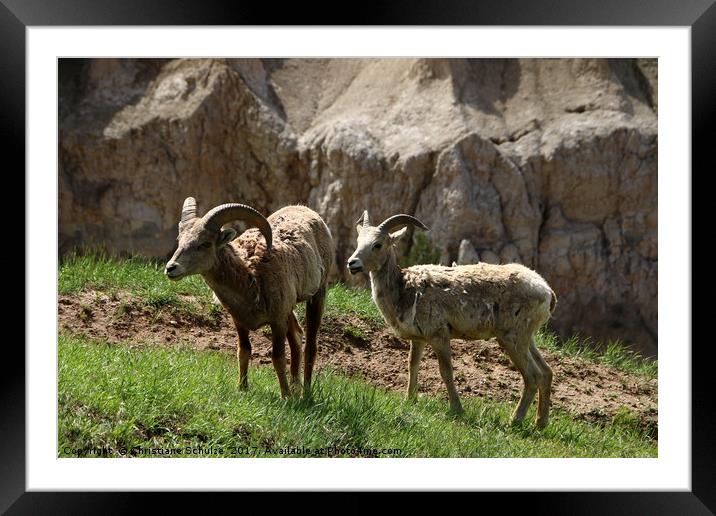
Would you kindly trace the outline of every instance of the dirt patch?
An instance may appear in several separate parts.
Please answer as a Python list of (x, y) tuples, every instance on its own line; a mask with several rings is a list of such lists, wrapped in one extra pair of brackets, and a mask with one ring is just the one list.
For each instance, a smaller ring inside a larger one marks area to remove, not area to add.
[[(199, 349), (212, 349), (236, 353), (237, 336), (230, 317), (222, 310), (211, 318), (173, 307), (152, 308), (124, 293), (111, 297), (99, 292), (85, 292), (80, 294), (59, 296), (59, 326), (62, 331), (116, 343), (123, 342), (168, 346), (189, 346)], [(568, 411), (578, 418), (602, 423), (627, 410), (635, 417), (635, 422), (657, 437), (657, 380), (617, 370), (607, 366), (542, 350), (543, 355), (554, 371), (552, 406)], [(407, 364), (409, 344), (397, 338), (386, 328), (373, 326), (356, 317), (347, 316), (340, 319), (325, 318), (319, 336), (318, 370), (328, 367), (348, 375), (362, 377), (374, 385), (401, 391), (407, 387)], [(456, 385), (462, 396), (481, 396), (503, 401), (517, 401), (522, 387), (520, 375), (495, 341), (475, 341), (453, 340), (452, 345)], [(419, 392), (446, 396), (434, 353), (427, 346), (421, 365), (419, 376)], [(271, 348), (270, 331), (264, 329), (252, 333), (253, 363), (271, 364)]]

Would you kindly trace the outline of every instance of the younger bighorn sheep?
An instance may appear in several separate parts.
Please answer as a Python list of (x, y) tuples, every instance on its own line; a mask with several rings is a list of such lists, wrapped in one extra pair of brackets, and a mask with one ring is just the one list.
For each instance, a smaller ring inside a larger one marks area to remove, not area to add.
[[(297, 303), (306, 301), (306, 333), (304, 376), (304, 387), (309, 390), (317, 350), (316, 339), (323, 312), (328, 276), (334, 253), (330, 231), (319, 215), (304, 205), (283, 207), (266, 219), (256, 210), (248, 206), (234, 203), (217, 206), (201, 217), (196, 217), (196, 199), (189, 197), (184, 201), (179, 229), (177, 250), (166, 266), (165, 273), (173, 281), (194, 274), (200, 274), (233, 319), (239, 338), (237, 351), (239, 366), (239, 381), (241, 388), (248, 388), (247, 370), (251, 352), (249, 332), (269, 323), (272, 336), (272, 361), (278, 377), (282, 396), (288, 396), (289, 390), (286, 375), (285, 341), (287, 336), (291, 353), (290, 373), (293, 386), (300, 388), (299, 370), (300, 366), (302, 330), (293, 311)], [(250, 228), (236, 239), (237, 231), (222, 226), (233, 221), (245, 221)]]
[(485, 263), (452, 267), (433, 265), (418, 265), (403, 269), (397, 265), (393, 244), (406, 233), (408, 224), (427, 231), (427, 227), (414, 217), (404, 214), (392, 216), (376, 227), (370, 225), (367, 210), (357, 224), (358, 235), (357, 248), (346, 264), (352, 274), (364, 271), (370, 274), (373, 299), (386, 321), (401, 338), (410, 339), (408, 398), (415, 399), (417, 395), (417, 372), (425, 344), (429, 343), (437, 356), (441, 375), (446, 385), (452, 411), (463, 412), (454, 383), (450, 343), (450, 338), (481, 339), (495, 337), (521, 374), (524, 382), (523, 392), (512, 418), (514, 423), (522, 422), (535, 395), (539, 391), (537, 426), (544, 427), (548, 422), (552, 372), (534, 344), (534, 334), (549, 318), (556, 304), (556, 296), (544, 279), (537, 273), (519, 264), (494, 265)]

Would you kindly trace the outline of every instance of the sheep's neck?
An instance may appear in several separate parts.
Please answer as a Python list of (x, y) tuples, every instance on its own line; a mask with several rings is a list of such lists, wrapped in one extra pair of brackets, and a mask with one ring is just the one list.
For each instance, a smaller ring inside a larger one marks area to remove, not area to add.
[(265, 309), (258, 280), (250, 271), (248, 266), (229, 244), (217, 252), (217, 260), (214, 267), (202, 276), (208, 285), (224, 305), (229, 308), (231, 314), (234, 318), (244, 322), (248, 329), (254, 329), (263, 323)]
[(386, 319), (393, 319), (395, 316), (394, 312), (398, 304), (403, 283), (402, 269), (398, 266), (394, 251), (391, 250), (384, 264), (375, 272), (370, 272), (371, 285), (373, 298)]

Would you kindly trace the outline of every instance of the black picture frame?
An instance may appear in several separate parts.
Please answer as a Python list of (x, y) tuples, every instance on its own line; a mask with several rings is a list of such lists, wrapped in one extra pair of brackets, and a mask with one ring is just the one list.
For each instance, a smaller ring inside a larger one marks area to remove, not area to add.
[[(362, 2), (348, 17), (346, 9), (311, 8), (303, 3), (287, 3), (278, 10), (273, 3), (163, 0), (0, 0), (0, 141), (4, 158), (13, 157), (17, 167), (25, 167), (25, 31), (30, 26), (67, 25), (346, 25), (550, 25), (691, 26), (692, 90), (692, 166), (710, 170), (709, 153), (716, 138), (713, 122), (716, 103), (716, 0), (671, 1), (667, 0), (544, 0), (540, 1), (470, 0), (417, 1), (396, 3)], [(707, 369), (712, 361), (710, 341), (692, 348), (692, 492), (480, 493), (482, 507), (528, 504), (530, 513), (573, 514), (713, 514), (716, 510), (716, 433), (712, 376)], [(25, 349), (6, 346), (0, 398), (0, 510), (9, 514), (122, 513), (145, 507), (149, 493), (25, 492)], [(339, 502), (349, 512), (363, 512), (372, 506), (353, 494)], [(194, 498), (173, 492), (171, 498), (162, 502), (167, 511), (177, 506), (186, 509)], [(335, 510), (335, 503), (322, 497), (311, 504), (313, 510)], [(288, 504), (296, 494), (272, 495), (272, 504), (285, 499)], [(384, 507), (397, 503), (404, 507), (403, 497), (396, 497)], [(691, 342), (671, 344), (687, 347)]]

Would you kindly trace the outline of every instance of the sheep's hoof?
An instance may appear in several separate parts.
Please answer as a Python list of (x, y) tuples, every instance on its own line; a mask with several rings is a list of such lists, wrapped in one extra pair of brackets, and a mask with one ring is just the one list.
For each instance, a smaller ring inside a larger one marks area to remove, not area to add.
[(295, 382), (291, 384), (291, 388), (290, 393), (292, 397), (300, 397), (303, 391), (303, 387), (300, 381), (299, 382)]
[(455, 416), (462, 416), (464, 413), (464, 409), (461, 407), (463, 406), (457, 406), (455, 407), (451, 407), (449, 412)]
[(249, 389), (249, 387), (248, 382), (239, 382), (239, 390), (242, 391), (248, 391)]
[(537, 419), (535, 424), (537, 429), (544, 429), (547, 425), (549, 420), (547, 416), (543, 418), (539, 418)]

